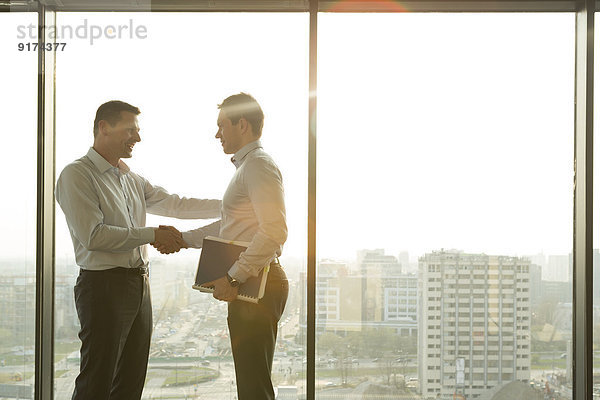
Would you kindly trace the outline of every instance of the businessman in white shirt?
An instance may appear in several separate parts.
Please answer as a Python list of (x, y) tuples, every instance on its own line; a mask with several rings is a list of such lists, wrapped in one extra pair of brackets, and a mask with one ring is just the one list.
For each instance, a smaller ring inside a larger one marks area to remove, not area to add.
[(86, 155), (65, 167), (57, 181), (56, 198), (65, 215), (72, 239), (77, 264), (81, 269), (74, 289), (76, 307), (81, 326), (79, 334), (82, 343), (80, 372), (76, 380), (72, 400), (133, 400), (141, 398), (147, 367), (152, 326), (152, 312), (149, 288), (147, 243), (159, 244), (173, 252), (187, 246), (180, 233), (172, 227), (164, 228), (145, 227), (146, 213), (179, 218), (214, 218), (219, 216), (222, 201), (180, 197), (150, 183), (144, 178), (131, 171), (122, 159), (131, 157), (135, 144), (141, 140), (137, 116), (141, 113), (138, 108), (121, 101), (109, 101), (98, 108), (94, 123), (94, 143)]
[[(251, 242), (248, 247), (231, 267), (225, 276), (209, 284), (215, 286), (214, 297), (228, 302), (228, 323), (234, 360), (239, 400), (262, 400), (275, 398), (271, 378), (271, 371), (277, 333), (277, 324), (284, 310), (289, 290), (287, 278), (278, 260), (287, 237), (287, 229), (282, 176), (275, 162), (263, 149), (260, 140), (263, 126), (264, 114), (258, 102), (249, 94), (241, 93), (226, 98), (218, 107), (220, 111), (217, 122), (218, 128), (216, 138), (220, 140), (225, 153), (234, 155), (231, 159), (236, 169), (223, 197), (220, 230), (220, 238)], [(239, 284), (244, 282), (251, 276), (256, 276), (266, 265), (270, 265), (265, 295), (257, 304), (236, 300)], [(183, 236), (191, 247), (199, 247), (208, 230), (200, 228), (197, 233), (187, 231)]]

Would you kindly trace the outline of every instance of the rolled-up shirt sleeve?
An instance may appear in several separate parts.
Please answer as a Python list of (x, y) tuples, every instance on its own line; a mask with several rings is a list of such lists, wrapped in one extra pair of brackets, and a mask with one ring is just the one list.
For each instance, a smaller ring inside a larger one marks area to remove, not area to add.
[(247, 161), (246, 170), (243, 181), (258, 223), (258, 228), (249, 245), (229, 271), (229, 275), (244, 283), (251, 276), (255, 276), (276, 257), (280, 255), (282, 247), (287, 238), (286, 212), (284, 198), (284, 191), (281, 173), (275, 164), (263, 159), (258, 158)]
[(182, 236), (183, 240), (187, 243), (188, 247), (195, 248), (202, 248), (203, 241), (206, 236), (213, 236), (217, 237), (219, 235), (221, 222), (220, 220), (196, 229), (184, 232), (182, 232)]
[(93, 184), (92, 179), (84, 170), (75, 166), (68, 166), (61, 174), (58, 180), (56, 188), (56, 199), (65, 215), (69, 227), (73, 236), (87, 249), (91, 251), (120, 252), (127, 252), (140, 246), (154, 241), (154, 229), (149, 227), (124, 227), (104, 224), (104, 215), (100, 205), (98, 194)]

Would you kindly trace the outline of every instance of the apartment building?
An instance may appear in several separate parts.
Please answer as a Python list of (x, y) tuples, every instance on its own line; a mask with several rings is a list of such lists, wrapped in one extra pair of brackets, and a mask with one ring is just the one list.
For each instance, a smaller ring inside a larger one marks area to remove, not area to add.
[(529, 260), (524, 258), (478, 254), (467, 254), (453, 250), (442, 250), (427, 254), (419, 259), (419, 290), (421, 294), (419, 305), (419, 338), (418, 371), (421, 392), (424, 398), (434, 398), (440, 393), (443, 399), (461, 393), (470, 399), (476, 398), (484, 391), (512, 381), (528, 381), (530, 377), (530, 286)]

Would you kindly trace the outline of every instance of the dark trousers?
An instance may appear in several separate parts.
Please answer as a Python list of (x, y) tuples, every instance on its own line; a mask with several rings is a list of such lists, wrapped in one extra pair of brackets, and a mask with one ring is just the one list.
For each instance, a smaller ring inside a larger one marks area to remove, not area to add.
[(271, 400), (275, 398), (271, 378), (271, 371), (277, 334), (277, 324), (284, 310), (289, 290), (287, 278), (283, 270), (279, 264), (272, 264), (269, 273), (264, 297), (256, 304), (238, 300), (229, 303), (228, 316), (228, 323), (236, 375), (238, 400)]
[(142, 274), (139, 270), (116, 268), (111, 270), (101, 271), (81, 270), (74, 289), (76, 307), (81, 326), (79, 337), (82, 342), (80, 372), (76, 380), (72, 400), (140, 400), (146, 375), (152, 326), (152, 312), (148, 278), (147, 274)]

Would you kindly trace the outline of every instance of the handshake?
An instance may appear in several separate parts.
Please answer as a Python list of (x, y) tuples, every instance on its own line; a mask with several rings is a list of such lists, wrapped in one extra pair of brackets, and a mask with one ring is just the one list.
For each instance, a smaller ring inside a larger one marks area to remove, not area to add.
[(177, 252), (182, 248), (188, 248), (188, 244), (183, 240), (181, 232), (172, 226), (160, 225), (159, 228), (155, 228), (155, 239), (153, 243), (149, 243), (154, 247), (162, 254), (169, 254)]

